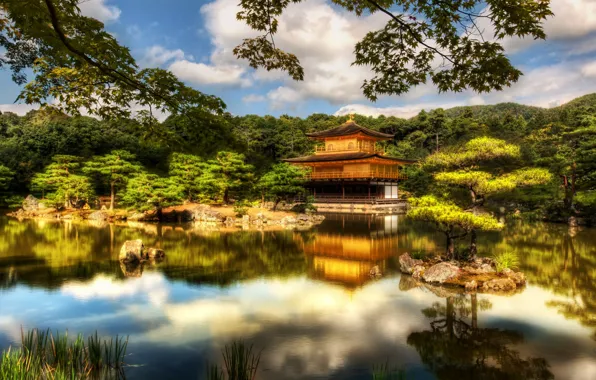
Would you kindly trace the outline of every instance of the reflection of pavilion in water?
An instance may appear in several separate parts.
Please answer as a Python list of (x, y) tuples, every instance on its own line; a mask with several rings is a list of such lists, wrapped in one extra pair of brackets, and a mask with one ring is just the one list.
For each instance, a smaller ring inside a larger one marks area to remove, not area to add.
[(310, 277), (341, 284), (349, 288), (354, 288), (362, 285), (371, 279), (370, 271), (377, 264), (382, 273), (386, 271), (385, 260), (397, 252), (398, 236), (398, 215), (392, 215), (383, 216), (377, 215), (370, 215), (328, 214), (324, 223), (312, 234), (306, 234), (302, 239), (304, 251), (307, 257)]

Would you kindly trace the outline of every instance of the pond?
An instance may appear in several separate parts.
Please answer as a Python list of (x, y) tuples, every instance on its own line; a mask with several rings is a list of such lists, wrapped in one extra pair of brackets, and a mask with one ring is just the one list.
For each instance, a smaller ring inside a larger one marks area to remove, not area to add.
[[(202, 379), (207, 363), (221, 363), (221, 348), (234, 341), (245, 340), (262, 352), (257, 379), (373, 379), (373, 370), (384, 365), (404, 371), (406, 379), (596, 379), (596, 229), (569, 230), (565, 225), (511, 222), (503, 232), (479, 235), (479, 251), (488, 255), (509, 250), (517, 252), (529, 282), (525, 290), (512, 296), (447, 294), (425, 287), (416, 287), (408, 276), (401, 276), (397, 258), (402, 252), (440, 252), (445, 240), (428, 226), (411, 222), (402, 216), (329, 215), (321, 225), (310, 231), (259, 231), (211, 232), (188, 225), (158, 225), (134, 223), (109, 225), (0, 218), (0, 349), (19, 341), (21, 330), (37, 327), (74, 333), (129, 336), (127, 379)], [(143, 266), (142, 271), (128, 272), (116, 260), (123, 241), (136, 238), (167, 251), (165, 262)], [(372, 279), (368, 271), (377, 264), (384, 276)]]

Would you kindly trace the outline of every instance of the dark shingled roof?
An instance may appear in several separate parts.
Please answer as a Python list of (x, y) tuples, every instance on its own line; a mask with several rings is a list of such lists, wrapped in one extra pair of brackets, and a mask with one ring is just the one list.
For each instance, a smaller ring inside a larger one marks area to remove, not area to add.
[(391, 139), (395, 136), (392, 134), (388, 134), (375, 131), (361, 126), (357, 124), (353, 121), (347, 121), (347, 122), (337, 127), (322, 131), (319, 132), (307, 133), (306, 136), (314, 138), (318, 138), (333, 137), (356, 134), (360, 132), (373, 137), (384, 139)]
[(315, 155), (299, 157), (295, 158), (283, 159), (282, 161), (293, 163), (325, 162), (336, 161), (355, 160), (373, 158), (377, 158), (405, 163), (413, 163), (418, 161), (412, 160), (402, 159), (380, 155), (376, 153), (360, 152), (350, 152), (348, 153), (327, 154), (321, 155)]

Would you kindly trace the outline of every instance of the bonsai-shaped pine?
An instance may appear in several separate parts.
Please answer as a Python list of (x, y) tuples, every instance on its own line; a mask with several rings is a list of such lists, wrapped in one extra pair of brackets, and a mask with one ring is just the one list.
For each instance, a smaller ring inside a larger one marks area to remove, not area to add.
[(183, 188), (170, 178), (165, 178), (152, 174), (142, 172), (137, 175), (128, 181), (125, 192), (122, 198), (124, 204), (139, 211), (145, 211), (152, 210), (156, 211), (158, 220), (162, 220), (163, 215), (162, 211), (164, 207), (175, 205), (180, 203), (184, 197), (183, 192)]
[(44, 172), (36, 174), (32, 180), (32, 188), (36, 188), (53, 191), (50, 197), (58, 203), (63, 203), (66, 208), (70, 207), (74, 199), (74, 204), (77, 205), (81, 199), (87, 199), (93, 196), (93, 188), (88, 178), (82, 175), (78, 174), (81, 166), (80, 162), (81, 158), (76, 156), (66, 155), (57, 155), (51, 158), (53, 162), (46, 167)]
[(191, 154), (173, 153), (170, 158), (169, 171), (170, 178), (182, 187), (187, 201), (191, 202), (199, 199), (201, 191), (197, 180), (202, 174), (205, 168), (205, 164), (200, 157)]
[(242, 154), (231, 152), (222, 151), (217, 153), (215, 158), (206, 162), (203, 173), (198, 179), (199, 188), (206, 193), (211, 193), (216, 198), (222, 199), (224, 203), (229, 203), (230, 199), (230, 192), (241, 190), (248, 190), (253, 178), (253, 166), (245, 163), (245, 156)]
[(455, 259), (455, 240), (464, 237), (474, 230), (499, 230), (504, 226), (493, 217), (486, 214), (476, 214), (466, 211), (453, 203), (448, 201), (443, 201), (434, 196), (429, 195), (418, 198), (409, 198), (412, 209), (407, 213), (408, 217), (417, 220), (433, 223), (437, 229), (444, 233), (446, 237), (446, 252), (448, 259)]
[(85, 163), (83, 170), (86, 174), (97, 176), (102, 182), (106, 182), (110, 188), (110, 210), (114, 210), (116, 191), (118, 187), (124, 186), (132, 174), (139, 172), (142, 168), (140, 165), (135, 163), (135, 155), (125, 150), (115, 150), (103, 156), (95, 156), (89, 161)]
[(285, 163), (281, 163), (273, 166), (271, 170), (262, 176), (256, 187), (261, 191), (263, 203), (266, 197), (274, 199), (274, 203), (273, 210), (275, 210), (281, 200), (285, 197), (296, 196), (305, 192), (304, 186), (305, 178), (305, 169)]
[[(451, 152), (438, 152), (428, 157), (425, 163), (426, 167), (432, 167), (450, 171), (437, 172), (434, 177), (437, 182), (449, 185), (453, 185), (468, 190), (470, 195), (470, 208), (474, 214), (480, 213), (486, 199), (492, 195), (513, 190), (518, 187), (531, 186), (544, 184), (552, 180), (552, 175), (547, 169), (539, 168), (523, 168), (511, 171), (507, 173), (502, 173), (504, 167), (514, 165), (521, 157), (520, 148), (514, 144), (509, 144), (502, 140), (486, 137), (480, 137), (469, 141), (459, 149)], [(476, 232), (473, 228), (470, 232), (471, 237), (470, 254), (476, 254)], [(480, 166), (486, 170), (479, 170)]]

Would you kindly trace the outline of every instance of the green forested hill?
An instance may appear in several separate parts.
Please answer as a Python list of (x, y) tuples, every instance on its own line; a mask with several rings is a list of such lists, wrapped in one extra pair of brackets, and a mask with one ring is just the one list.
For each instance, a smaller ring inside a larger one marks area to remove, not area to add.
[[(148, 171), (163, 175), (167, 174), (172, 152), (183, 152), (198, 156), (204, 160), (211, 159), (218, 151), (231, 151), (242, 153), (248, 163), (253, 165), (256, 179), (279, 159), (312, 153), (315, 143), (305, 138), (305, 133), (330, 128), (345, 122), (346, 117), (314, 113), (305, 119), (285, 115), (278, 117), (256, 115), (212, 117), (194, 125), (182, 117), (172, 117), (161, 123), (155, 121), (148, 124), (142, 120), (126, 119), (102, 121), (87, 117), (70, 117), (48, 111), (33, 111), (22, 117), (9, 113), (0, 114), (0, 169), (4, 167), (5, 176), (0, 172), (0, 190), (7, 194), (25, 194), (31, 191), (31, 178), (46, 167), (55, 155), (72, 155), (84, 160), (96, 155), (103, 155), (117, 149), (130, 151)], [(558, 107), (547, 109), (511, 103), (423, 111), (411, 119), (381, 116), (376, 118), (356, 115), (356, 120), (360, 125), (396, 135), (394, 141), (385, 143), (388, 154), (409, 159), (421, 159), (436, 150), (448, 150), (478, 136), (496, 137), (521, 146), (526, 164), (548, 167), (558, 178), (571, 177), (571, 169), (574, 162), (577, 191), (588, 191), (596, 189), (596, 161), (596, 94), (588, 94)], [(412, 174), (409, 188), (416, 191), (425, 187), (417, 185), (416, 175)], [(105, 188), (96, 188), (96, 193), (105, 193)]]

